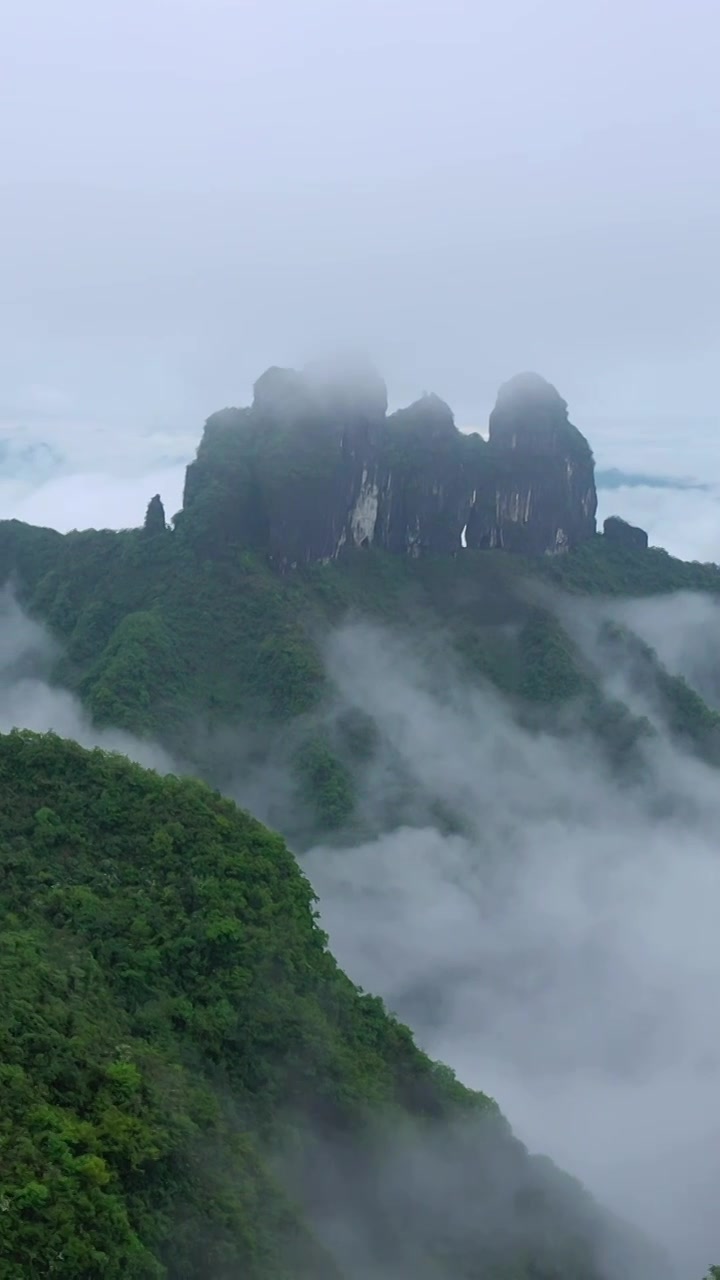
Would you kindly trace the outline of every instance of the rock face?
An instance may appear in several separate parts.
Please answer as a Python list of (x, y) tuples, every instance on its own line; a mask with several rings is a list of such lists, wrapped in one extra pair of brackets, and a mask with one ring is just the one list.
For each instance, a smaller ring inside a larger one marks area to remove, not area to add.
[[(501, 386), (489, 423), (489, 443), (504, 464), (504, 475), (495, 486), (498, 516), (493, 545), (501, 545), (516, 551), (564, 551), (594, 535), (597, 503), (592, 452), (584, 436), (569, 420), (567, 404), (552, 385), (535, 373), (523, 373)], [(517, 519), (518, 510), (525, 520)]]
[(208, 420), (195, 462), (187, 470), (182, 520), (188, 531), (208, 545), (240, 544), (266, 551), (280, 567), (334, 559), (347, 547), (375, 545), (400, 554), (455, 553), (465, 548), (502, 548), (531, 555), (562, 552), (595, 534), (596, 500), (593, 456), (585, 438), (568, 420), (566, 404), (553, 387), (535, 374), (522, 374), (501, 387), (490, 421), (489, 440), (459, 432), (449, 407), (435, 395), (428, 395), (388, 417), (386, 387), (375, 371), (363, 367), (339, 370), (314, 367), (302, 372), (271, 368), (256, 382), (251, 408), (222, 410)]
[(617, 516), (611, 516), (604, 520), (603, 527), (603, 533), (608, 542), (633, 550), (642, 550), (648, 548), (648, 534), (642, 528), (634, 526)]
[(143, 529), (145, 535), (150, 536), (160, 533), (164, 533), (166, 529), (165, 511), (161, 500), (160, 495), (154, 495), (148, 505), (146, 512)]

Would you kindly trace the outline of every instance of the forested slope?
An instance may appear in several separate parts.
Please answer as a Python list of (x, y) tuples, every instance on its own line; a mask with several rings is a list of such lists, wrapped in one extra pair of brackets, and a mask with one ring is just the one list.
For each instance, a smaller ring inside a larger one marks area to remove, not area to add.
[[(415, 648), (436, 645), (457, 664), (459, 678), (495, 685), (515, 713), (529, 723), (555, 724), (569, 705), (622, 767), (648, 726), (602, 694), (598, 674), (567, 630), (561, 601), (665, 594), (679, 589), (720, 592), (720, 573), (715, 566), (680, 562), (659, 549), (627, 550), (599, 536), (567, 555), (532, 559), (497, 551), (463, 551), (455, 556), (411, 558), (374, 550), (349, 552), (337, 561), (280, 573), (262, 556), (234, 544), (210, 556), (197, 545), (186, 527), (60, 534), (12, 522), (0, 523), (0, 580), (11, 584), (28, 612), (48, 625), (61, 647), (51, 678), (78, 693), (94, 721), (157, 739), (192, 768), (222, 786), (223, 753), (211, 753), (215, 730), (251, 724), (267, 755), (278, 756), (297, 779), (298, 823), (287, 830), (296, 842), (353, 821), (356, 761), (372, 740), (372, 726), (328, 720), (327, 709), (332, 696), (324, 660), (328, 632), (345, 621), (370, 620), (404, 634)], [(639, 669), (675, 733), (712, 759), (720, 758), (718, 718), (683, 680), (664, 671), (653, 653), (624, 630), (603, 641)]]
[[(313, 892), (281, 839), (199, 782), (159, 777), (115, 756), (19, 730), (0, 739), (1, 966), (0, 1273), (12, 1280), (30, 1277), (172, 1277), (199, 1280), (392, 1276), (589, 1280), (633, 1274), (635, 1240), (604, 1217), (578, 1186), (545, 1163), (529, 1159), (488, 1097), (462, 1089), (450, 1071), (429, 1061), (378, 1000), (357, 990), (335, 965), (314, 917)], [(604, 1258), (615, 1248), (622, 1268), (606, 1272)]]
[[(125, 760), (49, 736), (16, 732), (0, 739), (1, 1013), (0, 1275), (19, 1277), (163, 1277), (173, 1280), (579, 1280), (664, 1280), (664, 1264), (565, 1175), (518, 1144), (492, 1099), (467, 1090), (415, 1046), (410, 1031), (340, 972), (318, 927), (312, 890), (285, 842), (202, 782), (147, 773)], [(43, 656), (41, 680), (76, 694), (94, 726), (123, 730), (166, 747), (181, 769), (223, 787), (243, 768), (283, 772), (294, 787), (278, 824), (298, 854), (329, 831), (346, 846), (373, 833), (360, 809), (364, 773), (379, 756), (382, 728), (363, 707), (344, 705), (328, 662), (328, 639), (343, 627), (385, 627), (448, 689), (491, 689), (511, 721), (528, 731), (591, 738), (594, 756), (624, 786), (643, 772), (643, 745), (657, 728), (714, 766), (720, 762), (720, 715), (627, 626), (593, 613), (592, 645), (581, 642), (576, 618), (596, 602), (693, 590), (720, 595), (717, 567), (679, 562), (660, 550), (595, 536), (591, 453), (582, 441), (582, 484), (564, 462), (570, 428), (555, 402), (543, 429), (567, 510), (578, 518), (571, 548), (559, 555), (510, 554), (503, 544), (569, 546), (543, 477), (546, 460), (529, 424), (511, 412), (488, 458), (500, 478), (500, 508), (461, 470), (436, 484), (435, 459), (467, 452), (445, 407), (429, 402), (397, 416), (374, 490), (343, 416), (322, 423), (339, 474), (353, 473), (353, 507), (339, 494), (340, 525), (307, 497), (306, 436), (266, 423), (261, 402), (248, 456), (236, 410), (211, 421), (198, 456), (213, 482), (200, 486), (196, 467), (187, 508), (168, 526), (157, 497), (141, 529), (60, 533), (0, 521), (0, 582), (55, 643)], [(399, 763), (384, 829), (430, 821), (452, 832), (461, 818), (450, 805), (437, 812)], [(475, 518), (475, 542), (439, 555), (447, 529)], [(293, 522), (291, 496), (324, 553), (316, 563)], [(608, 691), (607, 670), (624, 670), (634, 699)], [(375, 546), (356, 521), (377, 498)], [(527, 531), (515, 527), (537, 489), (543, 501)], [(519, 431), (527, 454), (519, 482), (513, 452)], [(260, 468), (266, 511), (256, 508), (253, 474)], [(474, 467), (486, 455), (479, 437), (470, 447)], [(240, 767), (227, 744), (249, 743)]]

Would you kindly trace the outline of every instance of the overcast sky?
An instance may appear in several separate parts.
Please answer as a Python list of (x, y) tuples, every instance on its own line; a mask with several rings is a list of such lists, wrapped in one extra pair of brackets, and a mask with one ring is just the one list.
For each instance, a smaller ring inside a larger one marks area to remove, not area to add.
[(46, 439), (113, 452), (131, 431), (196, 438), (203, 420), (216, 406), (247, 401), (253, 380), (270, 363), (298, 364), (341, 344), (365, 346), (387, 377), (393, 404), (432, 388), (451, 402), (460, 425), (485, 424), (498, 383), (519, 369), (535, 368), (558, 386), (603, 462), (662, 461), (664, 471), (720, 474), (717, 380), (719, 326), (720, 88), (716, 65), (720, 18), (716, 0), (504, 0), (156, 0), (4, 0), (0, 14), (0, 427), (36, 430)]

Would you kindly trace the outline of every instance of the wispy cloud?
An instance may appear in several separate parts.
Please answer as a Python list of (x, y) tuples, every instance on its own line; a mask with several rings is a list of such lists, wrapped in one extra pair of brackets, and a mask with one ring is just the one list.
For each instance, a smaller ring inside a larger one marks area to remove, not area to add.
[[(347, 970), (410, 1022), (429, 1051), (455, 1066), (463, 1080), (494, 1093), (522, 1137), (583, 1177), (595, 1191), (633, 1217), (669, 1246), (684, 1274), (699, 1273), (720, 1247), (714, 1192), (720, 1172), (715, 1100), (720, 1079), (720, 1032), (713, 1014), (717, 976), (716, 921), (720, 905), (720, 864), (715, 850), (720, 808), (717, 773), (680, 753), (664, 735), (647, 747), (646, 781), (633, 789), (621, 787), (580, 730), (569, 741), (520, 731), (491, 691), (470, 691), (451, 674), (429, 673), (397, 637), (352, 627), (333, 638), (328, 657), (341, 699), (374, 716), (385, 751), (365, 781), (365, 813), (382, 814), (398, 761), (421, 803), (413, 824), (383, 830), (358, 848), (319, 846), (305, 860), (334, 948)], [(695, 648), (717, 649), (710, 607), (696, 618)], [(460, 834), (449, 834), (426, 816), (434, 803), (459, 818)], [(645, 630), (653, 633), (678, 612), (675, 603), (655, 604)]]

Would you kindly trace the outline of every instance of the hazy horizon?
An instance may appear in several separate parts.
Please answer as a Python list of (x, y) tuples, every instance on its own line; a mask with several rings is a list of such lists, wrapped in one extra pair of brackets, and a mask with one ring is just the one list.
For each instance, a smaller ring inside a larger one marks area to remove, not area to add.
[[(0, 422), (0, 518), (15, 518), (65, 531), (76, 528), (125, 528), (140, 525), (149, 497), (159, 491), (169, 519), (181, 508), (185, 468), (193, 458), (202, 433), (202, 422), (178, 424), (175, 428), (150, 428), (122, 431), (95, 423), (73, 423), (67, 418), (63, 404), (39, 397), (43, 409), (34, 427), (14, 422)], [(682, 558), (720, 561), (720, 454), (708, 453), (704, 435), (683, 434), (683, 450), (678, 452), (672, 439), (658, 439), (653, 432), (606, 432), (599, 450), (592, 429), (577, 416), (570, 405), (570, 416), (591, 441), (600, 475), (598, 529), (607, 515), (616, 514), (647, 529), (651, 542)], [(615, 469), (628, 476), (629, 483), (604, 487), (602, 472)], [(486, 432), (492, 397), (485, 419), (470, 423), (456, 419), (460, 430)], [(241, 405), (252, 401), (252, 385), (232, 401)], [(390, 383), (390, 412), (403, 403), (393, 398)]]
[[(99, 7), (86, 0), (6, 0), (0, 25), (3, 244), (0, 301), (0, 438), (40, 439), (77, 458), (68, 470), (93, 482), (36, 496), (4, 466), (3, 514), (58, 524), (137, 523), (148, 495), (123, 477), (166, 472), (167, 457), (191, 458), (206, 416), (220, 406), (247, 401), (253, 381), (269, 364), (299, 365), (341, 342), (365, 348), (388, 380), (392, 402), (400, 405), (431, 388), (450, 403), (461, 426), (484, 426), (499, 384), (520, 369), (535, 368), (559, 389), (602, 464), (720, 481), (716, 379), (720, 261), (715, 250), (720, 184), (713, 158), (720, 122), (720, 95), (714, 55), (720, 16), (710, 0), (677, 3), (509, 0), (503, 7), (460, 0), (270, 0), (260, 8), (240, 0), (111, 0)], [(720, 538), (720, 506), (715, 492), (694, 503), (634, 493), (639, 523), (650, 514), (661, 540), (699, 512), (700, 536), (682, 535), (677, 550), (705, 558)]]

